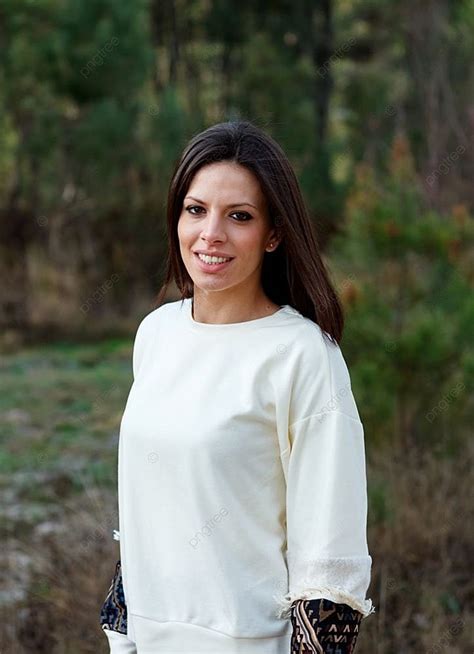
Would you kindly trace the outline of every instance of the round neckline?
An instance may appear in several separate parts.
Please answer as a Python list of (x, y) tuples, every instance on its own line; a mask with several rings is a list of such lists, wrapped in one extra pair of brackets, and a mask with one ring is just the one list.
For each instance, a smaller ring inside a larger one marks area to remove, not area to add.
[(192, 302), (193, 298), (184, 298), (185, 308), (185, 315), (186, 321), (190, 326), (196, 330), (209, 331), (239, 329), (247, 329), (263, 325), (274, 320), (287, 310), (288, 306), (287, 304), (283, 305), (272, 314), (258, 318), (246, 321), (230, 323), (203, 323), (195, 320), (192, 315)]

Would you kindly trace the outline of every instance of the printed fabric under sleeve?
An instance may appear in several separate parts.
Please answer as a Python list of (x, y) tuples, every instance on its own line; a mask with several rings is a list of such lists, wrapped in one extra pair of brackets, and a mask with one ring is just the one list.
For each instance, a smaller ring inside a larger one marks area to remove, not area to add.
[(137, 654), (136, 644), (127, 637), (127, 608), (124, 593), (122, 580), (121, 561), (116, 561), (115, 571), (108, 592), (100, 612), (100, 625), (108, 639), (111, 654)]
[(321, 338), (315, 338), (298, 351), (294, 377), (291, 381), (288, 428), (284, 438), (280, 432), (281, 459), (286, 482), (287, 562), (289, 578), (289, 589), (285, 597), (277, 596), (280, 617), (291, 617), (292, 602), (299, 599), (324, 599), (348, 605), (366, 617), (375, 611), (370, 599), (366, 599), (366, 592), (369, 586), (372, 560), (368, 552), (367, 537), (367, 492), (364, 433), (351, 388), (349, 372), (339, 346), (324, 336), (321, 329)]
[(293, 602), (291, 612), (292, 633), (291, 638), (290, 654), (353, 654), (357, 641), (361, 621), (363, 617), (362, 613), (343, 603), (335, 603), (329, 600), (323, 599), (306, 600), (300, 599)]

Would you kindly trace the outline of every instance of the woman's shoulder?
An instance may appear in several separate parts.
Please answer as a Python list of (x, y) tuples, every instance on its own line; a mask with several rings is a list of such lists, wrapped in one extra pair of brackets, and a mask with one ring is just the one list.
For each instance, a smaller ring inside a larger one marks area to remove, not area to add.
[(149, 311), (139, 322), (137, 328), (137, 332), (146, 332), (160, 325), (165, 319), (167, 320), (172, 311), (178, 309), (177, 305), (180, 304), (180, 300), (176, 302), (167, 302)]
[(133, 370), (134, 378), (137, 377), (141, 362), (144, 358), (146, 351), (154, 347), (158, 337), (167, 322), (170, 309), (166, 303), (153, 309), (140, 320), (137, 328), (135, 334), (133, 349)]
[(296, 309), (290, 305), (286, 305), (286, 311), (288, 331), (290, 341), (292, 349), (301, 356), (314, 362), (315, 360), (332, 355), (338, 351), (340, 352), (340, 347), (318, 323), (302, 314)]
[(301, 397), (309, 395), (315, 403), (315, 397), (318, 396), (320, 403), (324, 404), (334, 396), (338, 396), (351, 391), (351, 378), (349, 368), (340, 346), (321, 328), (319, 324), (297, 312), (289, 330), (285, 345), (285, 351), (294, 387), (294, 393)]

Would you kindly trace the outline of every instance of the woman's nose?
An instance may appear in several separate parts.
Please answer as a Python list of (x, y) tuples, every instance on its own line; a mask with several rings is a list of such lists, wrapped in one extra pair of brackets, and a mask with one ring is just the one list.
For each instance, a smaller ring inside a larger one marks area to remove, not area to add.
[(217, 240), (225, 240), (225, 229), (221, 217), (216, 213), (207, 215), (204, 223), (201, 236), (206, 240), (210, 241)]

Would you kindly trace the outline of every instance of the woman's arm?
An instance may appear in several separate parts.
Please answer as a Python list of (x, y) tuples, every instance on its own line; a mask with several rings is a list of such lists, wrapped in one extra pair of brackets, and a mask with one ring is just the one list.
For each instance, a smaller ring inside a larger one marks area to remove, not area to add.
[(288, 410), (282, 411), (278, 426), (282, 463), (286, 484), (286, 505), (288, 592), (284, 597), (278, 596), (280, 606), (278, 617), (290, 617), (292, 604), (297, 600), (327, 600), (337, 604), (346, 605), (366, 617), (375, 611), (366, 594), (369, 585), (372, 560), (367, 546), (367, 485), (365, 459), (364, 431), (352, 392), (349, 373), (339, 346), (318, 337), (312, 330), (311, 339), (298, 335), (297, 352), (294, 358), (291, 375)]

